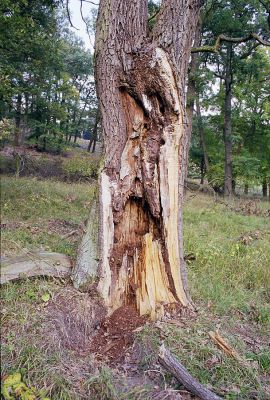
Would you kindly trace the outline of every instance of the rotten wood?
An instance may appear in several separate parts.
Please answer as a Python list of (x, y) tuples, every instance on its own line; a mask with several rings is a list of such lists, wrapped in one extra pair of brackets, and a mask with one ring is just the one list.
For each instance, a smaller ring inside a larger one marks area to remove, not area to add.
[(58, 253), (42, 252), (35, 253), (31, 252), (21, 256), (9, 258), (5, 258), (1, 260), (1, 284), (14, 280), (27, 278), (35, 276), (44, 276), (65, 277), (71, 275), (71, 261), (69, 257), (63, 254)]
[(160, 364), (176, 378), (187, 390), (198, 397), (203, 400), (221, 400), (222, 398), (203, 386), (203, 385), (194, 378), (192, 376), (180, 362), (172, 355), (168, 349), (167, 350), (163, 344), (160, 348), (158, 357)]
[[(105, 162), (100, 177), (100, 256), (98, 289), (110, 313), (124, 305), (135, 305), (141, 315), (149, 314), (152, 319), (160, 318), (164, 312), (164, 305), (174, 303), (191, 306), (188, 290), (183, 250), (182, 219), (182, 207), (186, 158), (186, 135), (185, 94), (186, 78), (191, 46), (201, 4), (201, 0), (163, 0), (153, 31), (148, 31), (147, 0), (101, 0), (97, 22), (95, 60), (97, 89), (99, 100), (105, 149)], [(165, 27), (174, 26), (173, 30)]]

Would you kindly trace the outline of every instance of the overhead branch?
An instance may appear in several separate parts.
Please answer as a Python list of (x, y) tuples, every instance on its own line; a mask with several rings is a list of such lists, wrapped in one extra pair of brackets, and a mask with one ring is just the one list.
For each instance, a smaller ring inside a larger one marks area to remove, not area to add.
[(225, 79), (225, 75), (220, 74), (215, 72), (212, 73), (216, 76), (216, 77), (221, 79)]
[(270, 41), (268, 41), (260, 37), (257, 33), (251, 33), (247, 36), (243, 37), (231, 37), (224, 35), (223, 34), (218, 36), (214, 45), (212, 46), (207, 45), (205, 46), (197, 47), (193, 47), (191, 50), (192, 54), (193, 53), (203, 52), (218, 53), (221, 47), (222, 42), (224, 42), (237, 43), (237, 44), (246, 42), (254, 39), (260, 44), (266, 46), (270, 46)]
[(83, 7), (82, 9), (83, 1), (84, 0), (80, 0), (80, 14), (83, 21), (86, 27), (87, 34), (90, 41), (91, 43), (91, 39), (89, 31), (88, 24), (84, 17), (83, 12)]
[(75, 30), (80, 30), (74, 26), (72, 22), (69, 8), (69, 0), (66, 0), (66, 6), (67, 16), (70, 24), (72, 28), (77, 29)]
[(91, 4), (95, 6), (99, 6), (99, 4), (97, 3), (95, 3), (89, 0), (82, 0), (80, 1), (85, 2)]
[(149, 16), (148, 23), (154, 19), (158, 14), (160, 10), (159, 8), (150, 18)]
[(259, 0), (259, 4), (260, 2), (267, 10), (269, 7), (266, 2), (265, 2), (261, 0)]
[(253, 46), (252, 45), (250, 49), (241, 55), (240, 59), (246, 59), (253, 51), (254, 50), (259, 46), (260, 46), (260, 43), (256, 42), (258, 43), (255, 43)]

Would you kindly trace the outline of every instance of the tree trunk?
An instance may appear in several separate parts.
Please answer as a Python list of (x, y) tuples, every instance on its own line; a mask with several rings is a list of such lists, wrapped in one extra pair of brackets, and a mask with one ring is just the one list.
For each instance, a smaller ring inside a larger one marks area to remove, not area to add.
[(89, 142), (87, 150), (89, 153), (90, 151), (93, 143), (92, 153), (96, 152), (95, 151), (96, 141), (97, 141), (98, 125), (100, 118), (100, 114), (99, 109), (98, 109), (95, 116), (95, 121), (92, 134), (92, 137)]
[(225, 156), (225, 166), (224, 171), (225, 175), (224, 186), (224, 192), (225, 196), (231, 197), (233, 193), (232, 176), (232, 120), (231, 122), (232, 116), (231, 106), (232, 98), (232, 73), (231, 66), (232, 50), (232, 46), (230, 42), (227, 46), (226, 68), (225, 77), (225, 93), (224, 116), (224, 134)]
[(98, 288), (110, 313), (122, 305), (129, 304), (136, 306), (141, 315), (149, 314), (153, 320), (163, 315), (165, 304), (178, 303), (188, 307), (190, 301), (187, 288), (182, 239), (182, 204), (184, 180), (186, 136), (185, 129), (185, 80), (192, 41), (198, 17), (200, 2), (196, 0), (169, 0), (163, 1), (157, 22), (150, 36), (147, 25), (147, 0), (101, 0), (97, 22), (96, 51), (96, 80), (102, 118), (102, 124), (105, 147), (105, 163), (100, 178), (100, 256)]
[(206, 144), (204, 128), (201, 113), (199, 96), (197, 93), (196, 98), (196, 107), (198, 126), (198, 131), (199, 129), (201, 147), (203, 152), (203, 157), (205, 173), (209, 171), (209, 161)]
[(267, 197), (267, 182), (266, 178), (264, 178), (262, 184), (262, 191), (263, 197)]
[(246, 184), (244, 186), (244, 194), (248, 194), (249, 186), (250, 185)]
[(21, 126), (21, 120), (22, 102), (22, 96), (20, 93), (17, 97), (16, 109), (15, 120), (15, 131), (14, 144), (15, 146), (19, 146), (21, 142), (21, 136), (20, 132)]

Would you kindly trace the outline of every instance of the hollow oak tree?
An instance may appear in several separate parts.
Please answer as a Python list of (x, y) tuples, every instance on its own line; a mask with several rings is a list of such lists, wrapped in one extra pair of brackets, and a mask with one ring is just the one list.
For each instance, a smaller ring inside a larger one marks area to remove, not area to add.
[(147, 0), (101, 0), (97, 21), (95, 57), (97, 90), (99, 98), (105, 149), (105, 161), (100, 180), (100, 255), (98, 288), (110, 312), (125, 304), (135, 304), (141, 315), (148, 314), (154, 319), (162, 315), (165, 304), (180, 303), (185, 307), (190, 304), (187, 286), (182, 243), (182, 204), (187, 142), (185, 132), (185, 89), (187, 70), (192, 42), (200, 8), (201, 0), (163, 0), (154, 29), (149, 32), (147, 17)]

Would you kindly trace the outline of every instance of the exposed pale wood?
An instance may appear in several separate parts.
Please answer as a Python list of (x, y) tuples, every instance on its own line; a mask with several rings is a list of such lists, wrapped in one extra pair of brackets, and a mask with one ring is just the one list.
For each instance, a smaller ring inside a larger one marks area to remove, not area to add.
[(7, 283), (9, 281), (35, 276), (48, 276), (63, 277), (71, 275), (71, 261), (68, 256), (58, 253), (40, 252), (38, 253), (29, 253), (25, 255), (20, 256), (11, 258), (6, 258), (1, 260), (1, 284)]
[(161, 346), (158, 358), (161, 365), (173, 375), (174, 375), (177, 380), (189, 391), (203, 400), (221, 400), (222, 398), (217, 395), (206, 388), (194, 378), (192, 376), (178, 360), (172, 355), (168, 349), (167, 350), (164, 345)]
[(214, 331), (210, 331), (209, 334), (209, 335), (212, 339), (217, 345), (220, 348), (227, 354), (232, 357), (238, 360), (239, 361), (243, 361), (241, 357), (233, 347), (218, 333), (218, 331), (212, 332)]

